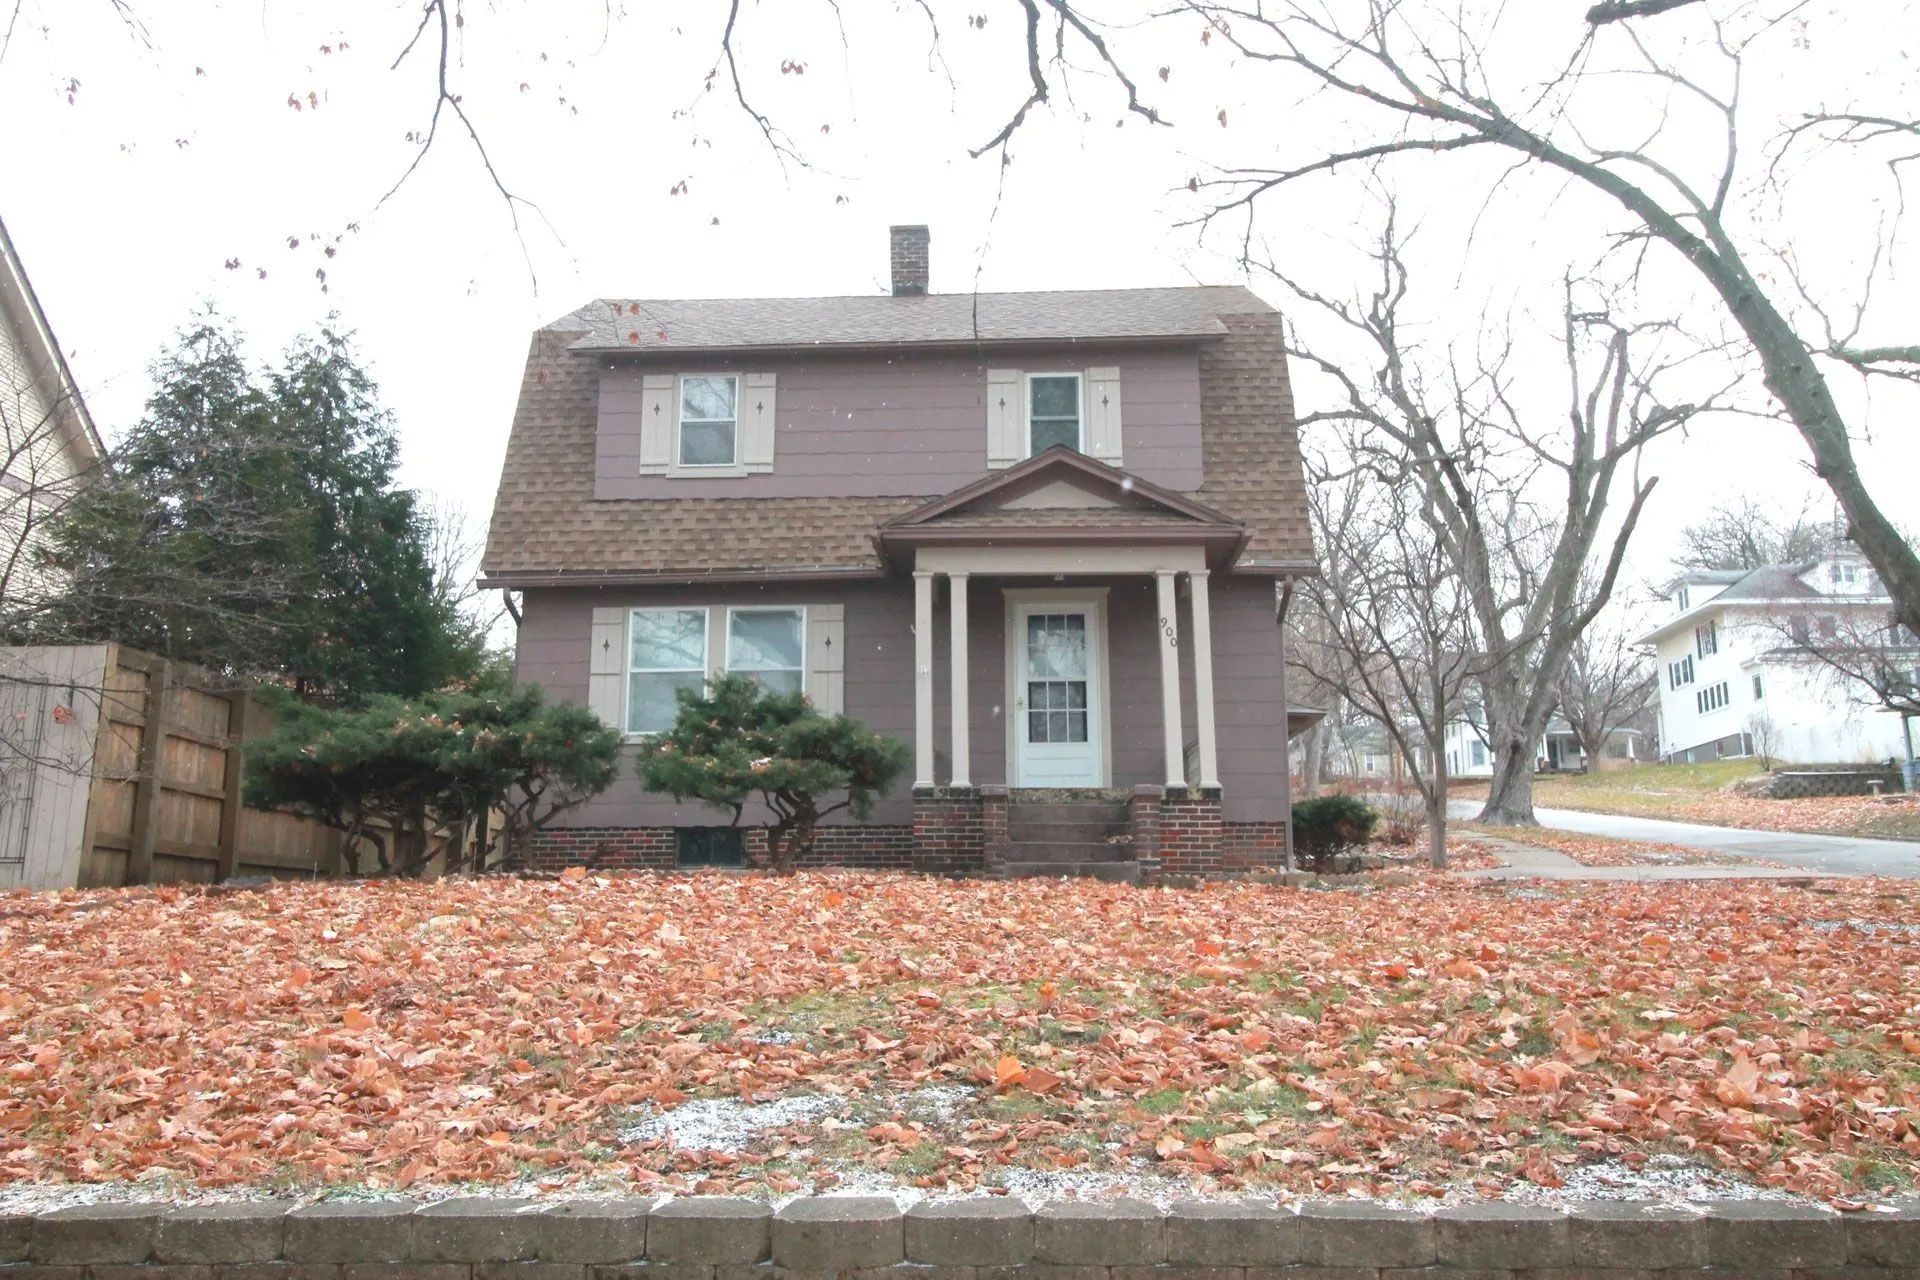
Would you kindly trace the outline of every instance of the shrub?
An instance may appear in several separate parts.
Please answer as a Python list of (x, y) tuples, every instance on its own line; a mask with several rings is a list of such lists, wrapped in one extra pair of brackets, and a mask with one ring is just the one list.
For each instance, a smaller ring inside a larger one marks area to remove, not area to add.
[[(642, 754), (641, 767), (646, 788), (729, 810), (737, 825), (748, 802), (757, 796), (773, 819), (767, 825), (769, 858), (776, 873), (788, 874), (812, 845), (816, 824), (826, 815), (845, 809), (865, 820), (875, 799), (906, 769), (909, 753), (904, 743), (876, 734), (845, 715), (823, 716), (802, 693), (766, 693), (749, 677), (729, 674), (702, 690), (681, 689), (676, 722)], [(823, 806), (822, 801), (842, 792), (845, 798)]]
[(1328, 795), (1300, 801), (1292, 807), (1296, 856), (1302, 869), (1323, 873), (1341, 870), (1343, 862), (1350, 868), (1373, 834), (1379, 818), (1378, 812), (1355, 796)]

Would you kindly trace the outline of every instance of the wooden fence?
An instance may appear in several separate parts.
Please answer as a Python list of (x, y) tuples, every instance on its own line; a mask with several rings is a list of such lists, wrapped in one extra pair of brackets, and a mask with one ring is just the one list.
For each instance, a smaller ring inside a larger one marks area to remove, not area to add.
[(248, 690), (203, 671), (117, 645), (0, 648), (0, 887), (56, 888), (224, 880), (237, 875), (316, 876), (341, 874), (341, 835), (310, 818), (246, 807), (241, 802), (242, 742), (272, 731), (271, 713)]

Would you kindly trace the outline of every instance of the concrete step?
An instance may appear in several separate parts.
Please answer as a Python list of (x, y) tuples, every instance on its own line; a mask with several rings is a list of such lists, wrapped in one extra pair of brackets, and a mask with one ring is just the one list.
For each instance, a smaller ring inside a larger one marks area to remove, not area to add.
[(1123, 836), (1129, 832), (1129, 824), (1086, 821), (1064, 822), (1045, 822), (1010, 818), (1008, 829), (1010, 839), (1023, 842), (1102, 842), (1113, 836)]
[(1019, 862), (1009, 861), (1006, 865), (1006, 874), (1011, 878), (1060, 877), (1083, 877), (1112, 882), (1140, 884), (1140, 867), (1135, 862)]
[(1009, 843), (1008, 863), (1113, 862), (1135, 860), (1131, 843), (1115, 843), (1103, 841), (1034, 841), (1014, 840)]
[(1031, 802), (1015, 801), (1009, 807), (1009, 822), (1046, 822), (1089, 823), (1125, 825), (1129, 821), (1128, 806), (1126, 802), (1091, 800), (1087, 801), (1039, 801)]

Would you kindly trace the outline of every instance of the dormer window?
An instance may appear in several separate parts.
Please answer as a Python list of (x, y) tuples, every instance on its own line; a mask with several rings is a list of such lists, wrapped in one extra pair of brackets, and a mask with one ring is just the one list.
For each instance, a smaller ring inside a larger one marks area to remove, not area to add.
[(680, 410), (677, 455), (679, 467), (734, 467), (738, 460), (739, 379), (737, 375), (687, 375), (680, 378)]
[(1085, 453), (1082, 428), (1083, 418), (1082, 376), (1078, 373), (1029, 374), (1027, 382), (1028, 432), (1030, 455), (1037, 455), (1052, 447), (1061, 445)]
[(1690, 607), (1690, 598), (1689, 589), (1685, 586), (1680, 586), (1677, 592), (1677, 603), (1679, 610), (1684, 611)]

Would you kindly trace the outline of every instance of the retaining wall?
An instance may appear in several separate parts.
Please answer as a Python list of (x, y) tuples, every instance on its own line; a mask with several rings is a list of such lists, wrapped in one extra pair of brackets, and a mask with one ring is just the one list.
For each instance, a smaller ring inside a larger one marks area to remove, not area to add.
[(864, 1280), (1616, 1280), (1685, 1276), (1756, 1280), (1870, 1280), (1920, 1276), (1920, 1203), (1895, 1212), (1840, 1214), (1819, 1205), (1730, 1200), (1689, 1208), (1613, 1202), (1583, 1204), (1569, 1211), (1484, 1201), (1423, 1212), (1355, 1200), (1276, 1208), (1271, 1201), (1182, 1202), (1165, 1211), (1140, 1201), (1058, 1202), (1034, 1210), (1009, 1197), (919, 1204), (904, 1212), (886, 1198), (818, 1197), (795, 1200), (777, 1211), (744, 1199), (696, 1197), (683, 1199), (538, 1202), (459, 1198), (433, 1204), (338, 1202), (294, 1208), (264, 1202), (177, 1208), (121, 1204), (78, 1206), (33, 1217), (0, 1217), (0, 1279), (25, 1280), (782, 1280), (830, 1276)]

